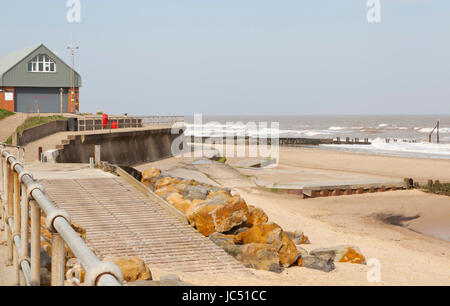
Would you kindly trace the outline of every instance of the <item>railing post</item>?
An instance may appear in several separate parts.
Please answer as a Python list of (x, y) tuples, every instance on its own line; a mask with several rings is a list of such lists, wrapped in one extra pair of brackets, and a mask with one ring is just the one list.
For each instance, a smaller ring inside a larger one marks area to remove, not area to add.
[(5, 229), (6, 223), (6, 216), (7, 216), (6, 212), (4, 208), (4, 202), (6, 198), (6, 187), (5, 183), (6, 173), (5, 162), (3, 157), (1, 153), (0, 154), (0, 158), (1, 178), (0, 184), (1, 186), (1, 194), (2, 202), (0, 203), (1, 207), (0, 208), (2, 216), (1, 229), (5, 230), (5, 241), (7, 241), (6, 232), (6, 227)]
[(28, 240), (29, 222), (28, 223), (29, 215), (29, 201), (27, 191), (25, 184), (22, 184), (21, 188), (22, 192), (21, 211), (21, 252), (20, 256), (21, 260), (28, 258), (29, 261), (29, 249), (28, 244), (29, 238)]
[(41, 214), (40, 209), (37, 203), (33, 200), (34, 201), (30, 201), (31, 211), (31, 271), (31, 286), (40, 286), (40, 222)]
[(65, 259), (64, 252), (65, 248), (64, 247), (64, 241), (61, 236), (57, 233), (52, 233), (52, 245), (51, 268), (51, 286), (64, 286), (64, 263)]
[(8, 177), (8, 185), (7, 206), (7, 211), (6, 224), (7, 230), (8, 252), (8, 262), (9, 266), (12, 263), (13, 259), (13, 249), (14, 247), (12, 239), (12, 235), (10, 227), (8, 225), (8, 220), (13, 214), (13, 175), (10, 166), (9, 162), (6, 158)]
[[(13, 212), (14, 228), (14, 232), (12, 236), (13, 240), (16, 235), (20, 235), (20, 183), (18, 178), (18, 174), (12, 168), (14, 176), (13, 175), (14, 181), (14, 193)], [(19, 255), (17, 251), (17, 247), (14, 247), (14, 241), (12, 241), (13, 249), (13, 254), (14, 276), (14, 282), (13, 280), (14, 285), (19, 285), (20, 275), (19, 259)]]
[(3, 199), (4, 190), (3, 175), (4, 175), (3, 162), (3, 157), (0, 152), (0, 193)]

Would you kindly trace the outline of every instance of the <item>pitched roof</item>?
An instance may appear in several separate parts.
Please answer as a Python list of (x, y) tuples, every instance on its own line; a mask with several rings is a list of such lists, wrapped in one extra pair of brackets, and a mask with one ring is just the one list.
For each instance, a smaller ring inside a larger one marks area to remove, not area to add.
[(43, 44), (38, 44), (40, 45), (36, 45), (29, 47), (25, 48), (21, 50), (13, 52), (0, 59), (0, 77), (6, 72), (9, 70), (31, 53), (41, 46)]

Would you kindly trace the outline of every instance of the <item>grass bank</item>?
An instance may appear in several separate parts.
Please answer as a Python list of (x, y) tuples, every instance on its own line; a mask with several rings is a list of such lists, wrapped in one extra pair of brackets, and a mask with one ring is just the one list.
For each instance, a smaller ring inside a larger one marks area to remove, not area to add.
[[(58, 120), (67, 120), (68, 118), (58, 115), (54, 115), (50, 116), (44, 116), (38, 117), (40, 116), (34, 116), (26, 119), (23, 124), (19, 126), (16, 128), (16, 132), (20, 134), (25, 130), (31, 128), (50, 122)], [(5, 143), (10, 144), (12, 144), (12, 136), (10, 136), (6, 141)]]
[(50, 122), (58, 120), (67, 120), (68, 118), (58, 115), (51, 115), (53, 116), (40, 117), (38, 116), (27, 118), (22, 125), (18, 126), (16, 130), (19, 134), (23, 132), (25, 130), (31, 128)]
[(0, 110), (0, 120), (1, 120), (9, 116), (14, 115), (14, 112), (11, 112), (7, 110), (1, 109)]

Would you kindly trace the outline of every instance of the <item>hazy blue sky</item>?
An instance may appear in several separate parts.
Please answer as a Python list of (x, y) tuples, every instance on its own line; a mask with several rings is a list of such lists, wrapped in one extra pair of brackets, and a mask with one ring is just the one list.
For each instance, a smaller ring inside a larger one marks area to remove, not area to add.
[(66, 0), (0, 0), (2, 9), (0, 21), (0, 55), (42, 42), (68, 62), (70, 58), (66, 46), (70, 44), (71, 37), (80, 48), (76, 57), (76, 68), (82, 75), (84, 85), (81, 90), (80, 106), (82, 112), (102, 110), (110, 113), (155, 114), (178, 114), (191, 115), (195, 112), (212, 115), (257, 114), (403, 114), (425, 114), (450, 113), (450, 0), (382, 0), (382, 23), (372, 25), (366, 21), (366, 0), (155, 0), (81, 0), (82, 23), (68, 23), (66, 19)]

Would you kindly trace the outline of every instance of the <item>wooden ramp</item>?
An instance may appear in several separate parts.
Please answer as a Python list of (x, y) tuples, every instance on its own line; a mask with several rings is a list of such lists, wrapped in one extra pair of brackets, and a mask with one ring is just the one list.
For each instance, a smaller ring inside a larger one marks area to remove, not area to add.
[(55, 205), (69, 212), (73, 221), (85, 228), (87, 232), (87, 242), (100, 258), (108, 255), (119, 256), (137, 256), (143, 259), (150, 267), (161, 269), (168, 272), (224, 272), (232, 270), (248, 270), (223, 250), (190, 226), (179, 221), (176, 217), (169, 214), (156, 200), (150, 200), (120, 177), (113, 178), (51, 179), (44, 179), (40, 182), (46, 189), (47, 196), (53, 201)]

